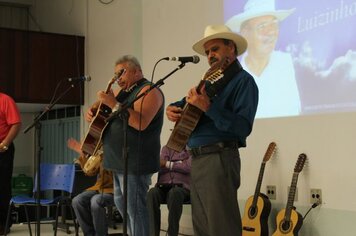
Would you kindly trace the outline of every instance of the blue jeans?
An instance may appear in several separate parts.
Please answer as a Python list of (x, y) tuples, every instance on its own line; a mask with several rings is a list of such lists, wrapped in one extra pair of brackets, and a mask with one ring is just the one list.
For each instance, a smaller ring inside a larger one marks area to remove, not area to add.
[(108, 225), (105, 206), (113, 205), (114, 203), (113, 194), (105, 193), (99, 193), (96, 191), (85, 191), (73, 198), (72, 203), (73, 208), (80, 226), (85, 236), (103, 236), (108, 235)]
[[(127, 181), (127, 200), (127, 215), (128, 213), (127, 224), (128, 234), (132, 236), (149, 236), (148, 212), (146, 204), (146, 196), (151, 180), (152, 174), (142, 175), (133, 175), (129, 174)], [(124, 208), (123, 187), (123, 174), (113, 173), (114, 179), (114, 198), (115, 204), (118, 209), (124, 218), (124, 214), (123, 210)]]

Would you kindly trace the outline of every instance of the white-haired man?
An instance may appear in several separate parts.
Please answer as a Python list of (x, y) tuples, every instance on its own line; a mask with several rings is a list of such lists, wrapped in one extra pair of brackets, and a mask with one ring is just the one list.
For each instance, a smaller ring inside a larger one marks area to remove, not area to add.
[(300, 113), (300, 99), (295, 74), (293, 62), (290, 54), (285, 52), (275, 50), (276, 45), (279, 35), (279, 23), (295, 11), (295, 9), (283, 10), (276, 10), (274, 0), (248, 0), (245, 5), (243, 12), (230, 18), (225, 24), (234, 31), (239, 33), (245, 37), (248, 43), (248, 47), (246, 52), (242, 57), (241, 64), (255, 79), (260, 91), (260, 101), (256, 117), (271, 117), (297, 115)]

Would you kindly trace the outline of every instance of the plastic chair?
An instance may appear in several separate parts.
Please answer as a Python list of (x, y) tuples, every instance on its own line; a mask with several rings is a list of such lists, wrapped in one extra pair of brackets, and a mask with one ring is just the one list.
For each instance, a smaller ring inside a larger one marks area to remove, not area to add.
[[(46, 199), (40, 198), (40, 206), (56, 206), (56, 212), (54, 230), (54, 235), (57, 235), (59, 208), (66, 205), (71, 206), (71, 195), (73, 188), (75, 173), (75, 168), (74, 164), (40, 164), (40, 172), (41, 176), (40, 181), (40, 191), (48, 191), (59, 190), (65, 193), (60, 196), (54, 198)], [(32, 232), (30, 222), (28, 215), (27, 206), (37, 206), (37, 201), (35, 197), (31, 197), (25, 196), (15, 196), (10, 200), (5, 229), (6, 233), (9, 226), (10, 215), (12, 206), (16, 205), (25, 207), (25, 212), (29, 230), (31, 236), (32, 236)], [(78, 234), (78, 227), (75, 221), (74, 213), (72, 207), (70, 207), (71, 211), (72, 218), (74, 223), (76, 236)], [(35, 196), (37, 189), (37, 174), (34, 184), (35, 186), (33, 192)]]

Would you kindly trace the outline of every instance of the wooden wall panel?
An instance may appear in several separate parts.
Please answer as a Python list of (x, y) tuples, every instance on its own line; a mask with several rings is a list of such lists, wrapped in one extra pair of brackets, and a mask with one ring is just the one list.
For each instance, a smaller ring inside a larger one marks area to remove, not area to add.
[(58, 34), (16, 30), (0, 28), (0, 89), (14, 98), (16, 102), (29, 103), (49, 103), (58, 85), (57, 96), (58, 96), (70, 87), (69, 92), (58, 103), (63, 104), (84, 105), (84, 82), (71, 84), (65, 78), (82, 76), (84, 73), (84, 37)]

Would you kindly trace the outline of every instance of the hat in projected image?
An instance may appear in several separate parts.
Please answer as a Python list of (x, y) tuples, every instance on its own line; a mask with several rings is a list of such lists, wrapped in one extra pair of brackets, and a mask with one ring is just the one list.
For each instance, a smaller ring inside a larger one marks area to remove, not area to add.
[(239, 55), (240, 55), (246, 51), (247, 46), (247, 42), (245, 38), (240, 35), (233, 32), (227, 26), (223, 25), (209, 25), (205, 28), (204, 37), (193, 45), (193, 50), (202, 55), (206, 56), (204, 46), (204, 44), (210, 40), (215, 39), (225, 39), (232, 40), (235, 44), (237, 48), (238, 54)]
[(276, 10), (275, 7), (275, 0), (248, 0), (244, 7), (244, 12), (240, 14), (234, 16), (227, 21), (226, 24), (229, 27), (234, 31), (239, 32), (241, 27), (242, 23), (250, 19), (261, 16), (265, 16), (269, 15), (274, 16), (280, 21), (284, 20), (287, 17), (294, 12), (295, 8), (286, 10)]

